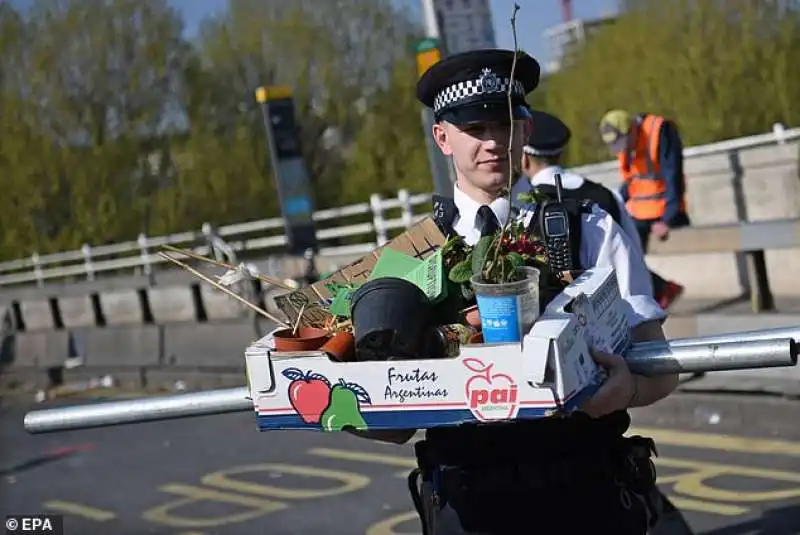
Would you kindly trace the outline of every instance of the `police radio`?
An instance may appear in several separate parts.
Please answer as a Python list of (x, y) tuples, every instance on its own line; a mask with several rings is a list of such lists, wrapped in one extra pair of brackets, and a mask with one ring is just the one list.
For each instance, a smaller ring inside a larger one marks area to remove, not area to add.
[(539, 214), (539, 225), (543, 235), (549, 264), (556, 272), (571, 271), (577, 269), (573, 264), (573, 253), (571, 249), (570, 220), (569, 213), (563, 201), (561, 175), (554, 174), (557, 200), (548, 199), (544, 202)]

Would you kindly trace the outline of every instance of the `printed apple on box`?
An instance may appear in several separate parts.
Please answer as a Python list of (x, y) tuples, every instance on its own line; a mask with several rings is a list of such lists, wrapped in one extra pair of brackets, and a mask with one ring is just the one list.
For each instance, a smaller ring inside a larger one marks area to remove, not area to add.
[(475, 422), (490, 422), (547, 417), (575, 410), (599, 388), (605, 376), (589, 355), (589, 344), (601, 345), (603, 349), (624, 353), (630, 343), (627, 318), (614, 270), (598, 268), (586, 271), (552, 301), (521, 343), (463, 345), (459, 356), (453, 358), (355, 362), (333, 362), (323, 352), (278, 353), (273, 350), (272, 337), (268, 335), (247, 348), (245, 353), (249, 386), (260, 430), (285, 429), (313, 429), (325, 431), (340, 431), (348, 427), (359, 429), (419, 429)]

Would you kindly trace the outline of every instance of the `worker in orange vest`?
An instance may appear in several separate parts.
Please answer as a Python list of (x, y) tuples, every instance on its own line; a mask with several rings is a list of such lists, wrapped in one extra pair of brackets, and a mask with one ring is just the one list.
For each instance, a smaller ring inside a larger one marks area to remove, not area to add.
[[(670, 229), (688, 226), (690, 222), (686, 206), (686, 192), (683, 168), (683, 147), (677, 128), (671, 121), (655, 114), (641, 114), (633, 116), (623, 110), (612, 110), (605, 114), (600, 123), (600, 133), (604, 142), (618, 158), (622, 177), (620, 192), (629, 213), (636, 224), (644, 252), (646, 252), (651, 234), (661, 241), (668, 239)], [(666, 310), (682, 295), (684, 287), (675, 282), (666, 280), (651, 271), (655, 297), (661, 307)]]

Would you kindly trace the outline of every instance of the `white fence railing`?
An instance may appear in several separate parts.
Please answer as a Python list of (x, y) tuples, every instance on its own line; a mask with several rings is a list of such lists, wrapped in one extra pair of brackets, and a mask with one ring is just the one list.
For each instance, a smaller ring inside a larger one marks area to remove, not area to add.
[[(284, 235), (260, 236), (255, 235), (284, 228), (282, 217), (227, 225), (217, 228), (206, 222), (199, 231), (190, 231), (152, 238), (141, 233), (136, 240), (101, 246), (86, 244), (79, 250), (42, 255), (35, 253), (27, 258), (0, 263), (0, 286), (31, 283), (41, 286), (48, 280), (75, 278), (93, 280), (97, 274), (118, 271), (128, 271), (149, 275), (154, 266), (165, 261), (155, 251), (165, 244), (192, 248), (197, 253), (235, 260), (236, 254), (243, 251), (261, 251), (278, 254), (287, 241)], [(314, 213), (314, 221), (321, 222), (371, 213), (372, 221), (318, 229), (317, 235), (321, 244), (320, 255), (358, 255), (367, 253), (388, 240), (390, 230), (407, 228), (427, 214), (415, 212), (415, 208), (430, 201), (431, 194), (411, 194), (406, 190), (400, 190), (396, 198), (382, 199), (378, 194), (372, 195), (369, 202), (318, 211)], [(685, 157), (703, 156), (768, 145), (780, 144), (800, 138), (800, 128), (786, 129), (778, 123), (770, 133), (686, 148), (684, 152)], [(606, 162), (573, 169), (588, 176), (598, 172), (606, 172), (616, 166), (616, 162)], [(324, 241), (363, 235), (365, 241), (354, 245), (324, 247)], [(399, 209), (400, 217), (386, 218), (386, 212)]]
[[(245, 251), (261, 251), (279, 254), (286, 241), (285, 235), (247, 238), (248, 236), (284, 228), (283, 218), (272, 218), (262, 220), (239, 223), (214, 228), (210, 223), (204, 223), (200, 231), (190, 231), (155, 237), (140, 234), (136, 240), (101, 246), (84, 245), (81, 249), (44, 255), (34, 254), (28, 258), (0, 263), (0, 286), (31, 283), (41, 286), (48, 280), (79, 277), (86, 280), (94, 280), (98, 273), (124, 271), (146, 275), (152, 273), (153, 266), (166, 262), (156, 251), (165, 244), (189, 248), (199, 254), (225, 258), (234, 263), (237, 253)], [(317, 236), (321, 244), (320, 255), (358, 255), (365, 254), (389, 240), (389, 231), (408, 228), (425, 216), (427, 212), (416, 214), (414, 208), (429, 202), (432, 194), (411, 194), (403, 188), (396, 198), (384, 199), (374, 193), (368, 202), (317, 211), (313, 215), (316, 223), (370, 213), (372, 221), (318, 229)], [(363, 236), (363, 242), (352, 245), (324, 247), (324, 241)], [(399, 209), (399, 217), (388, 218), (386, 212)]]

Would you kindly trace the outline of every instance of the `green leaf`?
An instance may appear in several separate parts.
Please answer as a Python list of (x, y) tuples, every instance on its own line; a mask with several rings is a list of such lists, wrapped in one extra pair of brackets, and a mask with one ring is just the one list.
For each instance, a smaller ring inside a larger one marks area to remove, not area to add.
[(538, 199), (535, 193), (531, 191), (527, 192), (523, 192), (518, 194), (517, 198), (520, 203), (527, 204), (534, 204), (538, 202)]
[(472, 267), (470, 259), (460, 262), (451, 268), (448, 277), (449, 280), (456, 283), (461, 283), (468, 282), (472, 275)]
[(542, 202), (547, 199), (547, 195), (543, 192), (537, 186), (530, 191), (522, 192), (517, 195), (517, 199), (524, 204), (537, 204)]
[(486, 262), (486, 258), (489, 250), (495, 238), (494, 236), (483, 236), (474, 246), (472, 257), (472, 273), (476, 275), (481, 273)]
[(475, 298), (474, 292), (471, 286), (464, 284), (460, 284), (461, 291), (461, 295), (465, 300), (470, 301)]
[(520, 267), (524, 265), (525, 261), (522, 255), (515, 252), (511, 252), (506, 255), (506, 257), (512, 269), (512, 270), (516, 270), (519, 266)]
[(518, 267), (515, 262), (510, 255), (516, 253), (511, 253), (507, 256), (503, 257), (503, 269), (501, 274), (503, 282), (508, 282), (520, 280), (522, 278), (518, 275), (516, 267)]
[(447, 239), (445, 243), (443, 244), (442, 249), (443, 254), (448, 252), (455, 248), (455, 247), (459, 245), (460, 240), (460, 236), (456, 235)]

